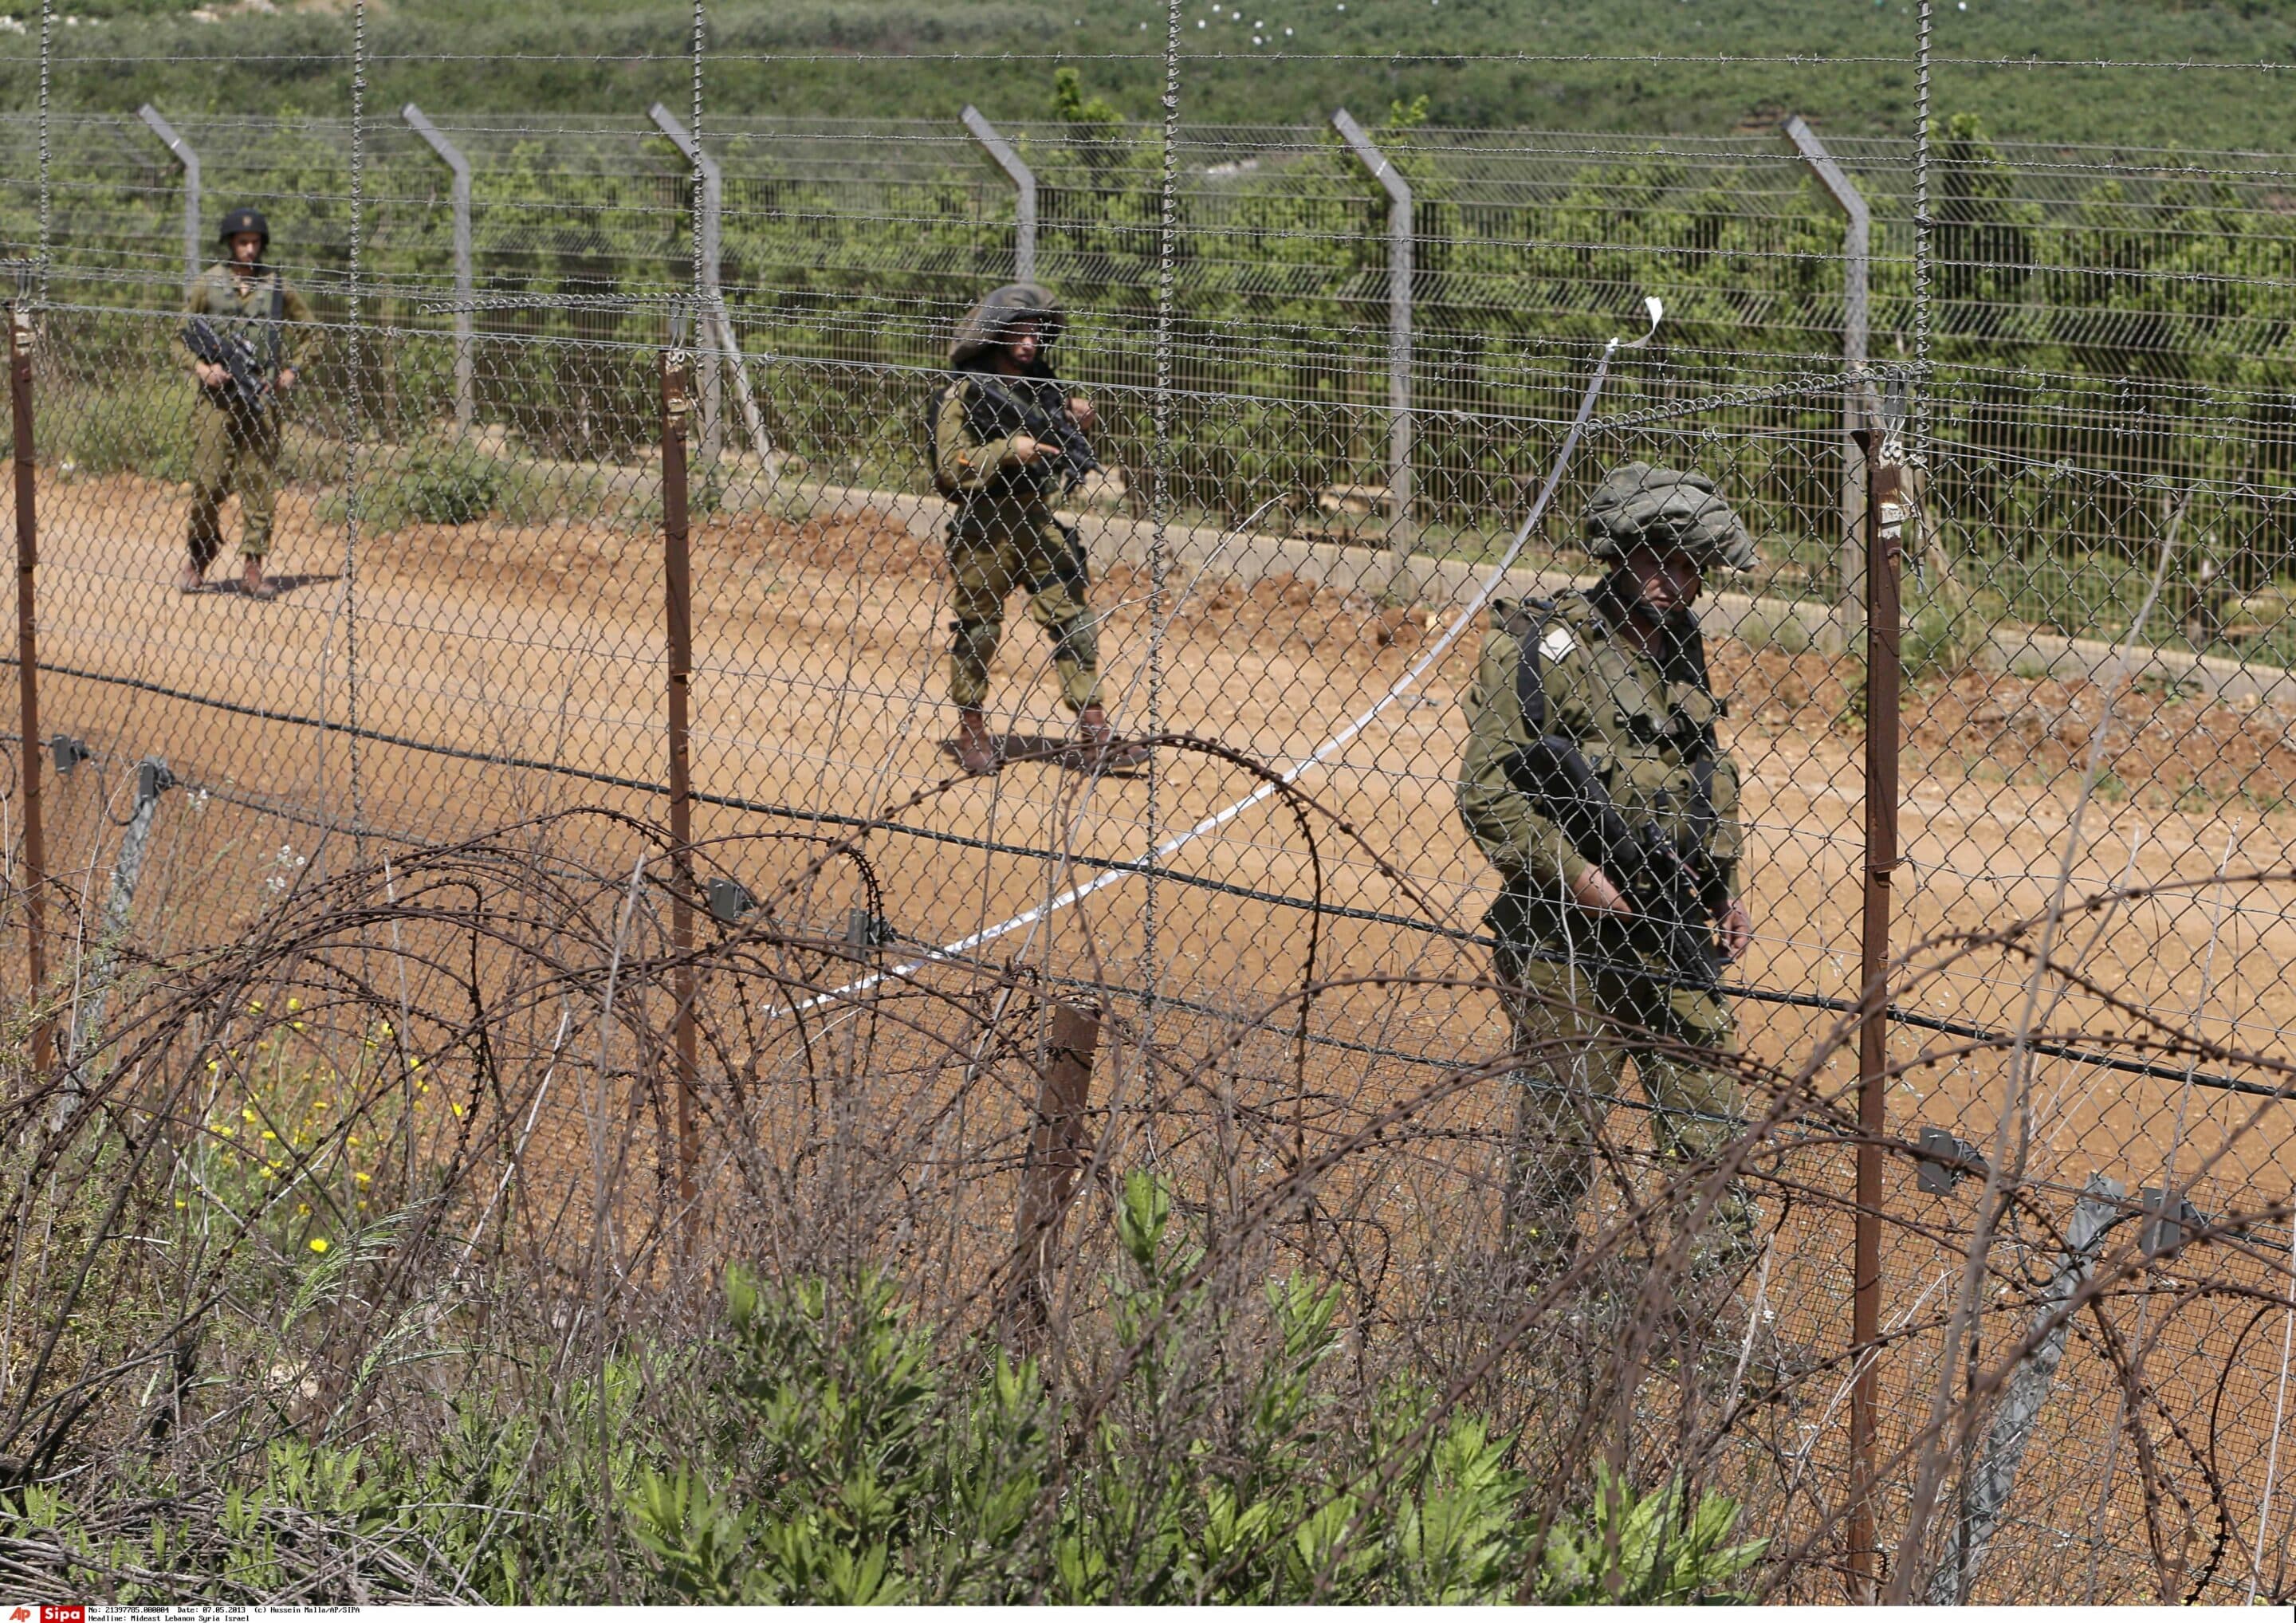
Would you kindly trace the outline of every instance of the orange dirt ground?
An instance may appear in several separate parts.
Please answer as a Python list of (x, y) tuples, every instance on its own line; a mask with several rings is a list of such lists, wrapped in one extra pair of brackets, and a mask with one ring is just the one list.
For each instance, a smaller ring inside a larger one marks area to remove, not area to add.
[[(56, 871), (99, 875), (132, 759), (156, 752), (195, 783), (436, 838), (583, 802), (662, 816), (660, 797), (495, 763), (505, 756), (655, 783), (664, 775), (661, 541), (632, 497), (628, 521), (414, 528), (366, 540), (346, 582), (341, 537), (299, 491), (282, 501), (279, 601), (176, 593), (184, 496), (176, 488), (125, 478), (53, 485), (44, 493), (41, 593), (44, 732), (80, 734), (115, 766), (59, 784), (49, 817)], [(2111, 775), (2067, 851), (2074, 796), (2103, 703), (2095, 688), (1972, 671), (1906, 696), (1898, 941), (2040, 912), (2069, 855), (2073, 894), (2291, 867), (2293, 707), (2220, 705), (2146, 691), (2120, 696), (2102, 758)], [(868, 511), (823, 512), (796, 523), (749, 510), (705, 518), (693, 535), (693, 782), (701, 792), (808, 813), (867, 816), (944, 779), (945, 573), (937, 549)], [(1151, 646), (1147, 581), (1121, 565), (1095, 579), (1109, 697), (1121, 725), (1199, 734), (1278, 766), (1300, 758), (1384, 693), (1454, 611), (1405, 611), (1293, 579), (1174, 580), (1168, 636)], [(1418, 687), (1300, 786), (1356, 833), (1317, 817), (1315, 857), (1281, 804), (1261, 805), (1175, 856), (1176, 873), (1253, 892), (1308, 897), (1318, 857), (1328, 902), (1473, 928), (1489, 877), (1456, 819), (1450, 787), (1478, 636), (1471, 631)], [(1757, 944), (1740, 973), (1751, 985), (1838, 997), (1855, 993), (1862, 803), (1852, 667), (1722, 641), (1713, 660), (1745, 779)], [(2122, 996), (2251, 1052), (2282, 1053), (2296, 1005), (2280, 967), (2296, 956), (2284, 884), (2175, 889), (2069, 922), (2062, 948)], [(2091, 1169), (2153, 1184), (2172, 1150), (2184, 1174), (2205, 1158), (2226, 1192), (2285, 1189), (2289, 1108), (2052, 1060), (2035, 1070), (2034, 1174), (2076, 1185)], [(894, 821), (938, 834), (1128, 859), (1249, 791), (1252, 780), (1228, 765), (1172, 750), (1157, 776), (1094, 780), (1036, 763), (936, 792)], [(1309, 914), (1215, 889), (1156, 886), (1157, 976), (1163, 994), (1250, 1014), (1300, 980)], [(904, 939), (945, 942), (1005, 919), (1100, 870), (880, 832), (867, 844)], [(270, 878), (314, 849), (309, 824), (242, 816), (228, 838), (181, 840), (150, 918), (177, 944), (252, 914)], [(1488, 994), (1374, 986), (1333, 992), (1316, 1004), (1319, 1032), (1444, 1062), (1493, 1053), (1505, 1035)], [(1134, 877), (984, 951), (1138, 985), (1145, 885)], [(1319, 951), (1324, 974), (1473, 977), (1480, 949), (1389, 923), (1326, 916)], [(1992, 1056), (1910, 1070), (1891, 1091), (1892, 1126), (1941, 1125), (1989, 1145), (2004, 1068)], [(1907, 995), (1923, 1012), (2005, 1026), (2021, 1004), (2022, 960), (1978, 954)], [(1041, 636), (1014, 600), (992, 702), (1016, 734), (1061, 731)], [(1742, 1022), (1749, 1051), (1792, 1070), (1836, 1016), (1749, 1001)], [(78, 670), (424, 742), (485, 758), (452, 758), (60, 672)], [(701, 837), (806, 827), (805, 818), (703, 807)], [(2089, 999), (2043, 1006), (2045, 1031), (2103, 1022)], [(1910, 1301), (1937, 1269), (1909, 1255), (1898, 1284)], [(1955, 1041), (1899, 1029), (1895, 1055)], [(1810, 1285), (1836, 1291), (1838, 1266), (1816, 1257)], [(1855, 1065), (1837, 1053), (1821, 1074), (1846, 1086)], [(850, 896), (823, 896), (822, 914), (840, 921)]]

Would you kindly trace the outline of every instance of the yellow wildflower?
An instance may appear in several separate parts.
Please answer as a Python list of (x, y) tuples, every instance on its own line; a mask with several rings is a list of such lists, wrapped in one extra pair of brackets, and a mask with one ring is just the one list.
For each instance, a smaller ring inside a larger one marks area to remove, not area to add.
[(309, 1249), (316, 1254), (324, 1255), (330, 1248), (330, 1242), (323, 1237), (314, 1237), (308, 1242)]

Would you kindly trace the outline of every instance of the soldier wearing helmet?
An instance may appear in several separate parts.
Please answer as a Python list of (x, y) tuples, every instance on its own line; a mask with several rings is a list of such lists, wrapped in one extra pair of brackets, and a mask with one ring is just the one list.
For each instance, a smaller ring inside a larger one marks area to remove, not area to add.
[[(1502, 894), (1486, 918), (1516, 1054), (1516, 1103), (1504, 1206), (1511, 1251), (1535, 1270), (1560, 1266), (1576, 1247), (1576, 1214), (1593, 1177), (1595, 1139), (1631, 1054), (1660, 1158), (1697, 1160), (1719, 1152), (1742, 1130), (1739, 1094), (1732, 1077), (1679, 1051), (1726, 1052), (1734, 1029), (1718, 990), (1719, 968), (1745, 952), (1754, 926), (1741, 889), (1737, 768), (1715, 735), (1722, 708), (1711, 692), (1694, 605), (1707, 570), (1751, 566), (1755, 553), (1744, 529), (1704, 475), (1634, 462), (1611, 471), (1591, 498), (1583, 521), (1588, 551), (1611, 570), (1599, 584), (1543, 600), (1495, 602), (1475, 680), (1463, 700), (1470, 734), (1456, 788), (1465, 827), (1501, 874)], [(1734, 1188), (1695, 1255), (1710, 1273), (1735, 1269), (1751, 1252), (1755, 1210)]]
[(194, 279), (186, 295), (184, 340), (201, 398), (193, 409), (193, 497), (188, 523), (189, 558), (178, 583), (185, 594), (201, 590), (207, 570), (222, 549), (221, 506), (235, 489), (242, 505), (242, 592), (266, 601), (276, 594), (263, 569), (273, 535), (280, 434), (277, 403), (298, 381), (292, 357), (292, 332), (312, 318), (306, 300), (265, 262), (270, 234), (264, 216), (250, 207), (226, 213), (218, 232), (226, 257)]
[(1096, 465), (1086, 437), (1096, 420), (1089, 400), (1063, 394), (1046, 357), (1062, 328), (1062, 313), (1048, 291), (1031, 283), (996, 288), (963, 318), (949, 349), (950, 379), (937, 398), (930, 426), (930, 454), (936, 487), (952, 504), (947, 547), (953, 581), (948, 694), (959, 715), (952, 751), (966, 772), (988, 772), (1000, 758), (984, 712), (991, 660), (1001, 638), (1005, 599), (1018, 587), (1029, 593), (1029, 614), (1049, 640), (1063, 701), (1077, 718), (1077, 734), (1093, 765), (1128, 767), (1143, 758), (1137, 748), (1116, 741), (1099, 695), (1099, 655), (1095, 619), (1089, 604), (1085, 555), (1074, 532), (1054, 514), (1054, 499)]

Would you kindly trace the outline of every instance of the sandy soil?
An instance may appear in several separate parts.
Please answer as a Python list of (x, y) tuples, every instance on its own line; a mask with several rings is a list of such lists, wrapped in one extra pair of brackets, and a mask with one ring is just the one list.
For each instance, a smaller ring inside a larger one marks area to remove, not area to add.
[[(58, 871), (99, 877), (135, 757), (153, 752), (210, 791), (360, 814), (374, 827), (439, 838), (556, 807), (600, 802), (660, 816), (659, 797), (497, 763), (508, 756), (650, 782), (664, 776), (661, 545), (632, 488), (627, 522), (417, 528), (366, 541), (348, 580), (341, 538), (299, 493), (283, 502), (279, 601), (174, 591), (183, 497), (174, 488), (124, 479), (53, 486), (43, 497), (43, 730), (81, 734), (112, 764), (58, 785), (50, 820)], [(973, 849), (966, 840), (1128, 858), (1248, 792), (1251, 780), (1228, 764), (1172, 750), (1157, 776), (1093, 780), (1040, 763), (941, 790), (946, 578), (937, 550), (862, 510), (788, 521), (750, 511), (701, 521), (694, 535), (694, 783), (792, 816), (703, 807), (704, 837), (805, 828), (807, 815), (865, 816), (924, 794), (867, 845), (903, 939), (941, 943), (997, 922), (1097, 869)], [(2067, 924), (2062, 950), (2137, 1007), (2253, 1053), (2284, 1053), (2296, 1007), (2281, 967), (2296, 956), (2284, 885), (2207, 885), (2212, 873), (2291, 868), (2296, 758), (2286, 711), (2142, 691), (2120, 696), (2101, 753), (2112, 775), (2073, 833), (2073, 805), (2105, 697), (2091, 687), (1972, 672), (1907, 695), (1898, 940), (1988, 930), (2045, 908), (2064, 863), (2074, 895), (2128, 884), (2170, 888)], [(1407, 696), (1301, 783), (1323, 807), (1310, 844), (1282, 806), (1257, 807), (1175, 857), (1174, 871), (1224, 887), (1154, 886), (1159, 990), (1216, 1010), (1254, 1014), (1301, 980), (1312, 914), (1236, 893), (1318, 894), (1345, 907), (1473, 926), (1488, 876), (1457, 824), (1449, 787), (1477, 637), (1470, 634)], [(1279, 766), (1300, 758), (1383, 695), (1447, 619), (1292, 580), (1175, 580), (1168, 636), (1152, 647), (1145, 579), (1120, 566), (1095, 581), (1111, 704), (1124, 725), (1193, 732)], [(1863, 806), (1852, 668), (1726, 643), (1713, 656), (1745, 778), (1757, 943), (1742, 974), (1754, 986), (1837, 997), (1855, 993)], [(2033, 1172), (2074, 1187), (2092, 1170), (2141, 1186), (2202, 1166), (2223, 1206), (2285, 1191), (2289, 1107), (2050, 1060), (2034, 1069)], [(244, 920), (316, 845), (311, 826), (212, 799), (170, 816), (151, 916), (178, 942)], [(1315, 1012), (1320, 1034), (1440, 1062), (1491, 1053), (1505, 1036), (1488, 995), (1382, 984), (1327, 994)], [(989, 956), (1139, 985), (1149, 887), (1135, 878), (986, 949)], [(2005, 1068), (1939, 1037), (1898, 1031), (1892, 1127), (1939, 1125), (1990, 1145)], [(1325, 974), (1456, 978), (1483, 972), (1476, 948), (1373, 920), (1325, 916), (1316, 950)], [(1964, 955), (1906, 994), (1920, 1011), (1992, 1026), (2013, 1023), (2024, 1002), (2024, 961), (1988, 949)], [(1013, 733), (1056, 736), (1062, 726), (1040, 637), (1015, 601), (992, 701)], [(1791, 1070), (1838, 1017), (1774, 1003), (1744, 1004), (1748, 1050)], [(1325, 1059), (1335, 1127), (1410, 1081), (1411, 1065), (1338, 1051)], [(1846, 1270), (1816, 1234), (1786, 1289), (1819, 1333), (1846, 1309)], [(466, 753), (458, 759), (168, 697), (168, 687), (239, 707), (359, 725)], [(2040, 1030), (2127, 1034), (2136, 1025), (2085, 993), (2042, 1003)], [(1893, 1295), (1917, 1300), (1948, 1251), (1907, 1240), (1892, 1250)], [(820, 881), (811, 909), (835, 922), (857, 898), (841, 868)], [(1399, 1178), (1393, 1199), (1439, 1225), (1443, 1189)], [(796, 853), (744, 880), (761, 893), (797, 864)], [(1855, 1064), (1835, 1053), (1819, 1075), (1847, 1088)]]

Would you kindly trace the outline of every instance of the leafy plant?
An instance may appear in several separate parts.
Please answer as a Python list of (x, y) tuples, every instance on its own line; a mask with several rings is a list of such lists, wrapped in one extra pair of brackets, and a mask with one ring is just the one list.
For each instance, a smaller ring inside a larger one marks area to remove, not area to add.
[(1144, 1603), (1460, 1603), (1505, 1601), (1526, 1588), (1539, 1598), (1667, 1601), (1710, 1595), (1760, 1557), (1764, 1544), (1728, 1544), (1738, 1507), (1716, 1495), (1690, 1503), (1678, 1486), (1642, 1498), (1605, 1477), (1586, 1521), (1560, 1527), (1533, 1566), (1526, 1478), (1482, 1419), (1439, 1414), (1431, 1392), (1401, 1381), (1377, 1393), (1367, 1426), (1341, 1424), (1330, 1365), (1340, 1340), (1341, 1294), (1299, 1276), (1268, 1287), (1256, 1357), (1238, 1368), (1226, 1355), (1235, 1326), (1207, 1280), (1202, 1252), (1174, 1238), (1169, 1192), (1137, 1172), (1127, 1179), (1115, 1215), (1123, 1270), (1109, 1282), (1114, 1381), (1092, 1405), (1053, 1396), (1032, 1363), (969, 1345), (949, 1346), (911, 1317), (882, 1276), (771, 1285), (738, 1269), (727, 1280), (731, 1353), (714, 1448), (640, 1475), (625, 1508), (668, 1597), (705, 1603), (1008, 1603), (1022, 1599)]
[(397, 504), (414, 521), (446, 525), (469, 524), (488, 516), (498, 505), (504, 474), (498, 460), (470, 446), (452, 440), (432, 440), (414, 447), (398, 478)]
[(1592, 1512), (1584, 1521), (1562, 1522), (1551, 1531), (1543, 1557), (1541, 1599), (1553, 1603), (1681, 1604), (1687, 1602), (1740, 1599), (1724, 1587), (1760, 1559), (1769, 1546), (1767, 1539), (1732, 1543), (1740, 1512), (1735, 1500), (1710, 1492), (1691, 1501), (1685, 1482), (1675, 1477), (1653, 1492), (1640, 1494), (1597, 1461)]

